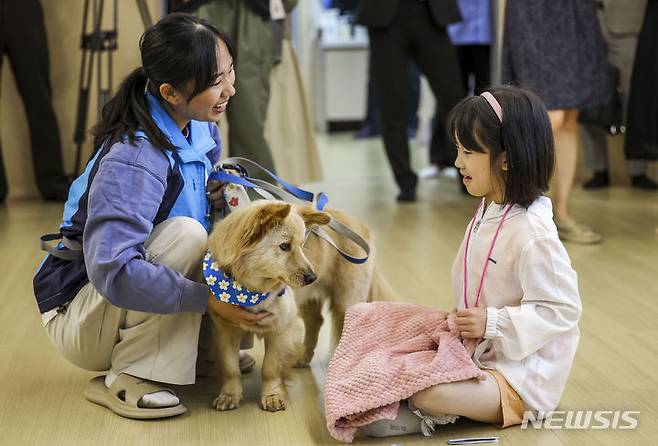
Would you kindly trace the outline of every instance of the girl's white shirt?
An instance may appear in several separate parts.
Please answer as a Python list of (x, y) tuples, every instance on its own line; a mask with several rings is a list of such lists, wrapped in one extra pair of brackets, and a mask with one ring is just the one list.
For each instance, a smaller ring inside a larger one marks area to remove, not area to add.
[[(535, 411), (551, 411), (557, 407), (571, 369), (580, 336), (578, 322), (582, 311), (576, 272), (572, 267), (567, 251), (559, 239), (552, 217), (552, 203), (547, 197), (540, 197), (531, 204), (527, 210), (515, 204), (507, 216), (493, 250), (481, 293), (479, 306), (487, 308), (486, 334), (472, 357), (479, 367), (499, 370), (522, 399), (527, 409)], [(505, 207), (492, 202), (485, 211), (477, 216), (470, 242), (467, 263), (469, 308), (474, 305), (486, 256)], [(457, 308), (464, 308), (463, 288), (465, 236), (452, 267), (452, 286)]]

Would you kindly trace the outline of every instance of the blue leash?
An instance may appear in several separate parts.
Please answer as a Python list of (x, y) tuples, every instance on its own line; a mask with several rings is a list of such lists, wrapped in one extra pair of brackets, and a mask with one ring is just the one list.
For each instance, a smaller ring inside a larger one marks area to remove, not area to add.
[[(299, 199), (311, 203), (316, 202), (316, 210), (323, 210), (328, 201), (327, 195), (322, 192), (317, 194), (317, 200), (315, 200), (316, 196), (311, 192), (305, 190), (291, 184), (256, 163), (244, 158), (238, 157), (226, 159), (221, 168), (233, 168), (247, 175), (246, 169), (240, 164), (233, 163), (236, 161), (251, 165), (264, 172), (277, 183), (281, 185), (283, 189)], [(246, 177), (234, 175), (222, 170), (214, 170), (209, 176), (209, 180), (215, 180), (237, 184), (247, 187), (260, 189), (262, 187), (255, 184)]]
[[(295, 200), (306, 202), (313, 204), (315, 199), (316, 210), (323, 211), (328, 201), (327, 195), (321, 192), (316, 195), (310, 192), (297, 187), (283, 180), (271, 172), (254, 162), (245, 158), (233, 157), (226, 160), (209, 175), (209, 180), (213, 180), (236, 184), (245, 187), (258, 190), (264, 190), (273, 194), (286, 201), (295, 203)], [(355, 264), (362, 264), (368, 260), (370, 251), (368, 243), (358, 234), (333, 217), (328, 226), (338, 233), (348, 238), (366, 252), (366, 257), (357, 257), (351, 256), (340, 249), (329, 235), (318, 226), (310, 230), (330, 244), (347, 260)], [(277, 183), (281, 184), (282, 188), (265, 181), (249, 177), (244, 163), (264, 172)], [(226, 168), (238, 171), (241, 175), (236, 175), (226, 172)]]

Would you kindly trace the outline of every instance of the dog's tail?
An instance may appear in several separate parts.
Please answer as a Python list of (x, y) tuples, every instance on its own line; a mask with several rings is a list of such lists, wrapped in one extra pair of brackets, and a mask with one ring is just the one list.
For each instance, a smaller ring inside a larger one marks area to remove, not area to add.
[(368, 302), (379, 301), (398, 301), (400, 300), (390, 284), (388, 282), (379, 272), (375, 267), (375, 271), (373, 273), (373, 278), (370, 290), (369, 291)]

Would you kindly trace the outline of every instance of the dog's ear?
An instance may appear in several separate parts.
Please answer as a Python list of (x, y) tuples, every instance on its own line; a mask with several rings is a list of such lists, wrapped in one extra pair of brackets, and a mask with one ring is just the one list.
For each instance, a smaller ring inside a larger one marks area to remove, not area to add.
[(248, 247), (262, 239), (267, 232), (282, 222), (289, 214), (291, 210), (291, 204), (283, 202), (268, 202), (267, 204), (258, 208), (248, 216), (248, 220), (243, 222), (245, 230), (242, 238)]
[(298, 208), (298, 211), (303, 220), (304, 220), (305, 226), (309, 227), (315, 225), (328, 225), (331, 221), (331, 217), (328, 213), (314, 210), (312, 207), (308, 206)]
[(245, 250), (259, 241), (272, 228), (283, 221), (289, 214), (292, 206), (288, 203), (271, 201), (266, 204), (253, 204), (233, 211), (225, 218), (220, 220), (209, 236), (208, 241), (208, 246), (211, 252), (223, 268), (232, 267)]

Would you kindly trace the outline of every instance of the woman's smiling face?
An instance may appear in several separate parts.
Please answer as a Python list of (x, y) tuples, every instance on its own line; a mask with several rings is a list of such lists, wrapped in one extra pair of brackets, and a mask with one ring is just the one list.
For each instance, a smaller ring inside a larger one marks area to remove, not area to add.
[(235, 72), (233, 64), (233, 60), (226, 45), (223, 41), (219, 41), (217, 46), (218, 74), (215, 83), (205, 90), (190, 100), (186, 105), (185, 110), (181, 110), (189, 119), (201, 121), (209, 121), (216, 122), (220, 119), (220, 115), (226, 110), (229, 100), (236, 92), (234, 87), (235, 79)]

